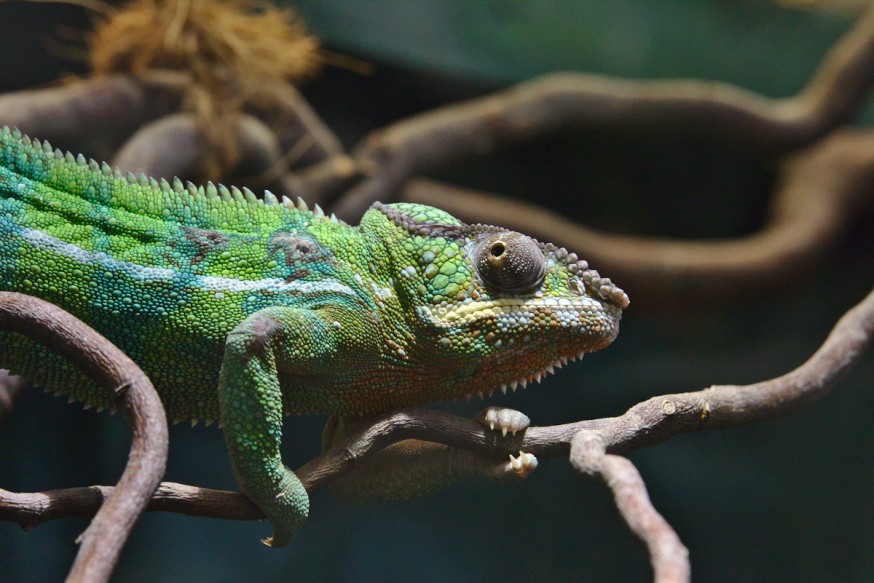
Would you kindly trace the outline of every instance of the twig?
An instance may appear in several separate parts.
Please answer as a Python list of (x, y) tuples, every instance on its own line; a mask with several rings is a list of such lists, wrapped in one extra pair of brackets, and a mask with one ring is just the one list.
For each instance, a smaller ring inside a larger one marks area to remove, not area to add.
[(855, 116), (874, 82), (874, 8), (831, 50), (806, 88), (799, 95), (774, 101), (724, 83), (698, 81), (633, 81), (576, 73), (546, 75), (489, 96), (436, 109), (403, 120), (371, 134), (353, 151), (354, 158), (364, 167), (374, 167), (368, 178), (349, 191), (333, 209), (343, 220), (354, 221), (376, 200), (394, 200), (406, 180), (456, 160), (486, 155), (502, 146), (559, 130), (612, 130), (616, 132), (685, 133), (701, 135), (724, 144), (772, 155), (804, 147)]
[(269, 93), (278, 111), (262, 111), (259, 107), (251, 106), (256, 111), (261, 111), (262, 117), (278, 117), (279, 126), (274, 128), (285, 150), (289, 149), (300, 140), (307, 139), (312, 141), (313, 145), (307, 156), (299, 160), (302, 166), (318, 163), (335, 156), (342, 156), (344, 152), (341, 141), (320, 117), (313, 108), (293, 86), (280, 84), (266, 87), (265, 91)]
[(289, 173), (285, 179), (285, 185), (288, 194), (304, 198), (309, 203), (317, 203), (324, 206), (331, 200), (337, 197), (348, 188), (363, 177), (362, 170), (350, 156), (337, 155), (294, 173)]
[(874, 134), (844, 130), (826, 138), (809, 149), (789, 158), (782, 166), (773, 201), (765, 223), (759, 232), (734, 239), (688, 241), (610, 234), (581, 225), (558, 213), (533, 204), (497, 195), (421, 180), (410, 181), (403, 193), (402, 200), (437, 206), (469, 222), (483, 222), (505, 226), (574, 250), (627, 289), (635, 289), (635, 300), (686, 301), (691, 297), (724, 297), (759, 294), (776, 289), (808, 272), (840, 242), (864, 205), (874, 203)]
[(150, 382), (135, 363), (102, 336), (65, 311), (43, 300), (15, 293), (0, 292), (0, 329), (21, 334), (53, 350), (73, 363), (99, 386), (109, 393), (116, 408), (122, 412), (131, 424), (133, 437), (127, 465), (114, 491), (106, 500), (80, 539), (81, 545), (67, 581), (97, 582), (107, 581), (131, 530), (164, 473), (167, 455), (168, 433), (163, 407)]
[[(0, 519), (15, 522), (27, 531), (47, 522), (60, 518), (93, 516), (116, 489), (111, 486), (95, 486), (52, 490), (36, 493), (15, 493), (0, 489)], [(241, 493), (204, 488), (169, 482), (160, 482), (144, 510), (174, 512), (188, 515), (236, 520), (249, 520), (264, 519), (264, 514)]]

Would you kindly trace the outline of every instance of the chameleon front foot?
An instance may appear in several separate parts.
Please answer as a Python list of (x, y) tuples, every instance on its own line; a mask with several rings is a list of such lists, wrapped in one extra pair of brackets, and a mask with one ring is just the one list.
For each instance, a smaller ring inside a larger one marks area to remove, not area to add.
[[(505, 438), (509, 432), (513, 437), (519, 432), (528, 428), (530, 424), (530, 418), (522, 412), (512, 409), (494, 406), (490, 406), (479, 412), (474, 419), (492, 431), (500, 431)], [(533, 454), (519, 451), (519, 456), (509, 455), (509, 461), (497, 464), (488, 472), (494, 477), (499, 478), (522, 479), (526, 478), (537, 468), (538, 460)]]
[(266, 545), (272, 547), (281, 547), (289, 544), (307, 518), (309, 507), (309, 501), (308, 496), (301, 482), (291, 470), (283, 466), (282, 471), (282, 477), (280, 482), (275, 488), (266, 482), (256, 482), (251, 489), (243, 492), (260, 507), (275, 528), (272, 536), (260, 540)]
[(484, 409), (475, 416), (474, 419), (494, 432), (500, 430), (504, 438), (509, 433), (515, 436), (517, 432), (525, 430), (530, 424), (530, 420), (528, 416), (519, 411), (512, 409), (494, 406), (491, 406)]

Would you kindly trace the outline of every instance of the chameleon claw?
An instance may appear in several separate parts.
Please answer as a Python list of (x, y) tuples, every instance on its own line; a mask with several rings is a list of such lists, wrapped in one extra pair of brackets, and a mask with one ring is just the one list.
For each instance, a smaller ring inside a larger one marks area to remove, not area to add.
[(509, 454), (509, 468), (517, 476), (522, 479), (526, 478), (529, 475), (538, 467), (538, 459), (532, 454), (519, 450), (519, 457), (515, 457), (511, 454)]
[(512, 409), (493, 406), (486, 408), (475, 416), (475, 420), (486, 426), (492, 431), (499, 429), (505, 438), (510, 431), (514, 435), (519, 431), (526, 429), (530, 424), (530, 420), (527, 416), (520, 412)]

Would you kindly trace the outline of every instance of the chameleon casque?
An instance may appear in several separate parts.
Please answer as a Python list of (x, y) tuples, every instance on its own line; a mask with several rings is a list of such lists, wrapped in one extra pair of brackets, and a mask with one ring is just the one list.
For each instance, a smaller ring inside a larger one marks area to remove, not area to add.
[[(305, 488), (280, 458), (283, 413), (328, 413), (333, 431), (354, 419), (424, 402), (441, 401), (527, 384), (586, 352), (606, 347), (617, 335), (622, 310), (629, 304), (624, 292), (566, 250), (499, 227), (463, 223), (439, 209), (415, 204), (375, 204), (355, 227), (267, 191), (260, 200), (249, 191), (137, 177), (58, 150), (6, 127), (0, 130), (0, 289), (38, 296), (62, 307), (95, 328), (132, 357), (152, 380), (170, 419), (220, 421), (239, 488), (268, 516), (274, 527), (273, 546), (286, 545), (307, 517), (309, 502)], [(99, 408), (112, 406), (108, 397), (67, 361), (19, 334), (0, 332), (0, 364), (52, 391)], [(432, 468), (419, 474), (412, 463), (389, 498), (419, 494), (440, 481)], [(504, 410), (491, 411), (486, 424), (516, 431)]]

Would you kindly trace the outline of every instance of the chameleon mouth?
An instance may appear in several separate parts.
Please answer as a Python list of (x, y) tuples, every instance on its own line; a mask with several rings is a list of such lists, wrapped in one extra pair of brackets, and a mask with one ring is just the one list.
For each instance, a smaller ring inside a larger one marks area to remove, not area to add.
[(576, 354), (571, 356), (561, 356), (544, 368), (506, 383), (501, 383), (497, 386), (487, 391), (477, 391), (463, 395), (468, 402), (475, 396), (483, 400), (486, 396), (491, 397), (496, 390), (500, 390), (502, 394), (506, 394), (508, 389), (514, 393), (518, 387), (527, 388), (528, 384), (535, 382), (539, 384), (541, 380), (571, 362), (581, 360), (587, 351), (583, 350)]

